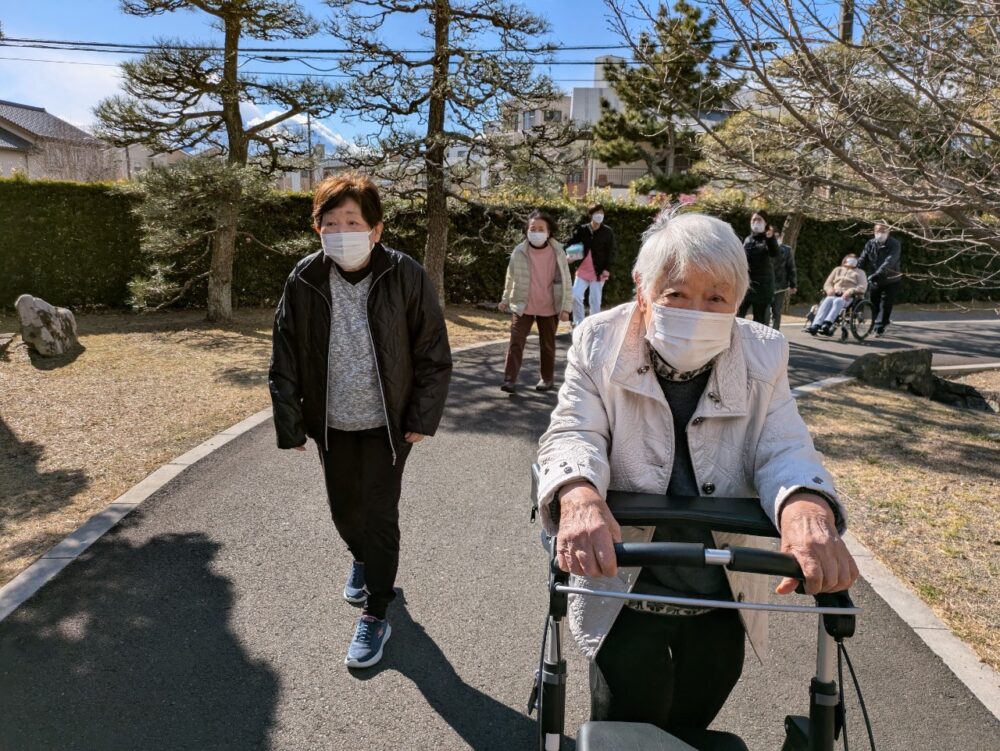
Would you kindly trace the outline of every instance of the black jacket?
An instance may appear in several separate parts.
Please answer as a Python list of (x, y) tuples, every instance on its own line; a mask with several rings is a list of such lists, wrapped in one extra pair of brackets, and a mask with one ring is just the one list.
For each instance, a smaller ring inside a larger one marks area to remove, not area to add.
[(899, 241), (890, 235), (884, 244), (880, 244), (873, 238), (867, 241), (859, 259), (859, 267), (867, 273), (870, 282), (879, 285), (886, 285), (900, 282), (902, 278), (900, 267), (901, 247)]
[[(371, 262), (372, 281), (367, 304), (370, 330), (394, 456), (402, 446), (405, 432), (434, 435), (443, 413), (452, 367), (451, 354), (443, 314), (431, 281), (422, 267), (409, 256), (376, 244)], [(269, 383), (279, 448), (293, 448), (304, 444), (307, 436), (325, 446), (326, 438), (329, 343), (331, 306), (329, 280), (333, 262), (321, 250), (300, 261), (288, 277), (275, 314)]]
[(774, 272), (771, 260), (779, 256), (779, 248), (776, 238), (762, 234), (747, 236), (744, 242), (744, 249), (747, 259), (750, 279), (756, 286), (774, 290), (775, 280)]
[(589, 220), (587, 223), (577, 226), (572, 237), (567, 241), (566, 246), (579, 243), (584, 246), (584, 259), (587, 253), (591, 254), (595, 271), (598, 277), (605, 271), (611, 269), (616, 253), (616, 242), (613, 230), (603, 223), (594, 231)]
[(797, 288), (797, 274), (795, 262), (794, 253), (791, 247), (782, 243), (779, 247), (779, 255), (771, 259), (774, 276), (776, 291)]

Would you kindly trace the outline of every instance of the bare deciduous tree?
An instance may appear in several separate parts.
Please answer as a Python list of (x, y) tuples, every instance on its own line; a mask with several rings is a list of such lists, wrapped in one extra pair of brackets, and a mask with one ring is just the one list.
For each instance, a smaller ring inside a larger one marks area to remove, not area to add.
[[(874, 218), (884, 214), (900, 228), (941, 251), (939, 260), (923, 269), (908, 272), (947, 287), (1000, 288), (1000, 27), (996, 0), (861, 0), (856, 3), (857, 38), (844, 40), (828, 5), (812, 0), (706, 0), (720, 21), (720, 29), (740, 47), (740, 59), (725, 65), (732, 78), (746, 77), (739, 119), (707, 135), (716, 165), (727, 163), (729, 178), (743, 177), (784, 191), (793, 209), (803, 206), (826, 213)], [(628, 38), (637, 19), (652, 19), (656, 10), (642, 1), (609, 0), (621, 34)]]
[[(546, 21), (515, 4), (485, 0), (326, 0), (334, 12), (328, 25), (329, 32), (355, 51), (341, 60), (341, 68), (354, 79), (346, 91), (345, 108), (376, 129), (374, 134), (337, 154), (342, 160), (381, 179), (392, 194), (424, 201), (427, 225), (424, 266), (444, 302), (444, 267), (448, 241), (448, 197), (465, 200), (476, 192), (484, 168), (493, 175), (508, 176), (528, 168), (536, 174), (561, 173), (571, 151), (566, 148), (579, 136), (568, 122), (543, 121), (515, 136), (506, 125), (512, 111), (545, 107), (561, 95), (549, 80), (534, 74), (534, 66), (547, 58), (548, 52), (539, 40), (549, 30)], [(378, 30), (401, 19), (425, 24), (419, 36), (430, 49), (401, 50), (383, 41)], [(456, 147), (453, 158), (447, 158), (450, 147)]]

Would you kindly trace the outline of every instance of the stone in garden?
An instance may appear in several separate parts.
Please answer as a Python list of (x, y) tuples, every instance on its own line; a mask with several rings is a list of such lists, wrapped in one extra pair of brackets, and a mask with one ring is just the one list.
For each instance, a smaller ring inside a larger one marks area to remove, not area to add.
[(40, 298), (25, 294), (17, 299), (15, 306), (21, 323), (21, 339), (41, 356), (54, 356), (61, 355), (78, 347), (77, 328), (75, 319), (71, 311), (65, 308), (56, 308)]
[(882, 353), (869, 353), (858, 358), (846, 371), (847, 375), (856, 377), (860, 381), (884, 388), (908, 390), (920, 396), (929, 397), (934, 393), (934, 377), (931, 371), (932, 351), (923, 347)]

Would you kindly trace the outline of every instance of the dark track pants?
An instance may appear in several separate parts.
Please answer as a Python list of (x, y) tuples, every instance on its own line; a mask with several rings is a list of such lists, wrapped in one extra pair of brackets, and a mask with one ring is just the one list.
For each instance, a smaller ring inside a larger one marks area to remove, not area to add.
[(898, 282), (890, 284), (870, 283), (870, 297), (873, 307), (873, 313), (875, 320), (875, 330), (884, 332), (891, 320), (891, 315), (901, 284)]
[(687, 616), (662, 615), (639, 612), (624, 607), (590, 666), (591, 719), (650, 723), (670, 732), (707, 728), (721, 709), (741, 674), (744, 660), (744, 632), (737, 610), (715, 610), (701, 615)]
[(395, 596), (393, 588), (398, 567), (400, 543), (399, 506), (403, 469), (411, 447), (408, 443), (398, 448), (395, 467), (386, 427), (350, 432), (328, 429), (329, 450), (319, 445), (331, 515), (338, 532), (348, 547), (355, 560), (365, 564), (365, 577), (369, 595), (365, 612), (380, 618), (385, 618), (387, 606)]
[(537, 325), (539, 336), (540, 362), (540, 374), (542, 380), (549, 382), (554, 380), (556, 348), (556, 335), (559, 323), (558, 315), (552, 316), (513, 315), (510, 330), (510, 341), (505, 361), (504, 380), (510, 382), (516, 382), (522, 363), (525, 344), (533, 324)]

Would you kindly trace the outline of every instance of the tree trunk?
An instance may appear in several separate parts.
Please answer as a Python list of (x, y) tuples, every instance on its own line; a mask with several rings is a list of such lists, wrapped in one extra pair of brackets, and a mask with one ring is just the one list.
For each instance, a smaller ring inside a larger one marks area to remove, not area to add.
[(217, 229), (212, 239), (212, 252), (207, 291), (207, 321), (227, 322), (232, 320), (232, 309), (231, 288), (237, 229), (239, 197), (233, 197), (220, 207), (217, 217)]
[(781, 232), (782, 236), (783, 244), (788, 245), (794, 250), (796, 246), (797, 238), (803, 224), (803, 214), (799, 211), (795, 210), (788, 213), (785, 218)]
[[(237, 183), (227, 195), (218, 208), (216, 216), (216, 232), (212, 240), (212, 255), (208, 280), (207, 319), (211, 321), (227, 322), (232, 319), (232, 297), (231, 288), (240, 203), (242, 196)], [(241, 31), (240, 20), (237, 16), (225, 20), (225, 40), (223, 70), (223, 84), (221, 98), (228, 143), (227, 162), (232, 165), (246, 166), (248, 158), (248, 147), (240, 109), (238, 79), (238, 54)]]
[(441, 304), (445, 304), (444, 271), (449, 229), (444, 164), (446, 145), (443, 135), (448, 82), (449, 53), (447, 49), (449, 41), (448, 28), (451, 12), (449, 0), (435, 0), (434, 20), (435, 32), (435, 56), (428, 119), (425, 158), (427, 187), (426, 191), (427, 233), (424, 260), (424, 266), (437, 292)]

